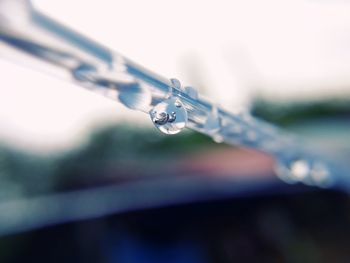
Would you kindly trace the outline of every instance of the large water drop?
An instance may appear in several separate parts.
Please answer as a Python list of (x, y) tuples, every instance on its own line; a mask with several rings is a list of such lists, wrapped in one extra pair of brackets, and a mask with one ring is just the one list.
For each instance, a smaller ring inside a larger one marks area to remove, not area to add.
[(186, 126), (188, 118), (186, 109), (185, 109), (183, 104), (178, 98), (172, 97), (165, 100), (156, 105), (150, 112), (150, 116), (152, 121), (157, 128), (162, 132), (166, 134), (176, 134), (180, 132)]

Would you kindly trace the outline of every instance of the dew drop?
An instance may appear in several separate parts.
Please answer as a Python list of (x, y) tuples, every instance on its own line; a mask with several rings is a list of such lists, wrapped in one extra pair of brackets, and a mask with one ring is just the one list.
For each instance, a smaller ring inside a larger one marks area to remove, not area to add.
[(115, 75), (113, 72), (97, 72), (97, 69), (92, 66), (88, 64), (81, 64), (72, 71), (73, 77), (77, 80), (86, 82), (85, 85), (90, 84), (94, 91), (113, 99), (117, 99), (128, 108), (142, 111), (147, 112), (151, 103), (152, 97), (151, 92), (142, 83), (137, 81), (133, 78), (125, 74), (120, 73)]
[(331, 186), (333, 182), (331, 177), (330, 174), (329, 170), (326, 165), (321, 162), (315, 162), (311, 170), (310, 175), (315, 184), (316, 184), (321, 187), (326, 187), (324, 188)]
[(213, 135), (219, 131), (221, 127), (221, 122), (218, 114), (218, 110), (216, 106), (213, 106), (212, 110), (209, 115), (208, 115), (205, 123), (203, 129), (204, 127), (205, 132), (211, 135)]
[(182, 106), (181, 100), (180, 102), (177, 98), (175, 101), (175, 105), (177, 108), (181, 108)]
[(186, 126), (188, 117), (187, 112), (182, 103), (179, 99), (172, 97), (168, 99), (161, 102), (154, 107), (150, 112), (150, 116), (152, 121), (157, 128), (162, 132), (166, 134), (176, 134), (180, 132)]
[(308, 163), (304, 160), (296, 160), (291, 163), (289, 167), (290, 169), (291, 174), (297, 179), (300, 180), (302, 180), (307, 177), (307, 176), (310, 172), (310, 167)]
[(186, 86), (188, 87), (185, 87), (185, 91), (188, 96), (193, 99), (197, 100), (198, 98), (198, 94), (197, 90), (190, 86)]
[(213, 140), (217, 143), (223, 143), (224, 142), (224, 138), (220, 135), (216, 135), (212, 136)]
[(150, 91), (138, 82), (133, 82), (135, 83), (131, 83), (123, 84), (124, 83), (117, 84), (117, 89), (119, 93), (118, 98), (120, 102), (124, 104), (127, 108), (143, 111), (147, 111), (147, 108), (148, 110), (152, 99)]
[(169, 80), (171, 81), (171, 83), (173, 87), (180, 90), (181, 88), (181, 84), (179, 80), (174, 78)]
[(71, 73), (75, 80), (82, 81), (91, 81), (93, 77), (96, 73), (97, 69), (93, 66), (89, 64), (83, 63), (82, 63), (73, 69)]
[(311, 167), (309, 162), (305, 160), (301, 159), (295, 159), (297, 160), (287, 161), (279, 161), (276, 166), (275, 169), (276, 172), (279, 177), (286, 182), (289, 183), (303, 182), (306, 183), (309, 175), (310, 175)]

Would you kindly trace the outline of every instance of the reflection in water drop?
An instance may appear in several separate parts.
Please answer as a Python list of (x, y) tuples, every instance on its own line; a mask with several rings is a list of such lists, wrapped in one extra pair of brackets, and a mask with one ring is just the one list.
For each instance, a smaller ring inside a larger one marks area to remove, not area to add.
[(167, 123), (169, 119), (169, 115), (165, 112), (159, 112), (161, 113), (156, 112), (153, 117), (153, 121), (154, 123), (159, 125), (163, 125)]
[(172, 97), (156, 105), (150, 112), (150, 116), (152, 121), (157, 128), (162, 132), (166, 134), (175, 134), (181, 131), (186, 125), (188, 117), (187, 116), (187, 112), (182, 103), (179, 99)]
[(180, 100), (176, 99), (175, 101), (175, 105), (177, 108), (181, 108), (182, 106), (182, 104)]

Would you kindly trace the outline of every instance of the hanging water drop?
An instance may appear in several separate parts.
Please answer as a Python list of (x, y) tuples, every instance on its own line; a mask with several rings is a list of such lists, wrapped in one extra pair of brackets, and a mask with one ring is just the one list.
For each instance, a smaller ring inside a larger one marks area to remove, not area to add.
[(162, 132), (166, 134), (176, 134), (180, 132), (186, 126), (188, 117), (187, 112), (182, 103), (178, 98), (171, 97), (171, 98), (161, 102), (154, 107), (150, 112), (150, 116), (152, 121), (157, 128)]

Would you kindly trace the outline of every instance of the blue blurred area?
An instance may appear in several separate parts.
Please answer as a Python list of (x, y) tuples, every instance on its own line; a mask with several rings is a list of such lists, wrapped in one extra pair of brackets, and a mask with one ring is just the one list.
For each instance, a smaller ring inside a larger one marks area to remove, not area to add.
[[(152, 263), (164, 262), (175, 263), (200, 263), (209, 262), (206, 258), (205, 251), (199, 244), (193, 241), (189, 240), (173, 241), (161, 243), (146, 239), (142, 239), (138, 237), (132, 236), (124, 233), (123, 238), (114, 242), (113, 238), (109, 239), (107, 257), (109, 262)], [(120, 235), (120, 233), (115, 233), (115, 235)]]

